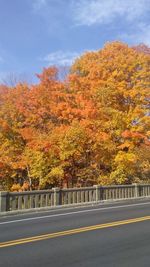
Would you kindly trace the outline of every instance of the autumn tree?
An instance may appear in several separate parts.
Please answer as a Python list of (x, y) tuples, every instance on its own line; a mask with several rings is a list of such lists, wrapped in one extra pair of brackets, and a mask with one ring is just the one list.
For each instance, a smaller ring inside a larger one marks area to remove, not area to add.
[(40, 82), (34, 85), (19, 82), (16, 86), (0, 86), (0, 181), (5, 189), (20, 190), (50, 188), (56, 186), (62, 187), (83, 186), (97, 184), (121, 184), (137, 182), (149, 182), (150, 166), (150, 134), (149, 130), (150, 122), (149, 110), (150, 68), (150, 57), (149, 48), (144, 45), (131, 47), (120, 42), (114, 42), (105, 44), (103, 49), (93, 52), (87, 52), (76, 60), (65, 80), (60, 79), (59, 69), (55, 67), (44, 68), (42, 73), (37, 75)]
[[(97, 109), (97, 118), (95, 118), (95, 123), (97, 126), (97, 131), (103, 132), (109, 136), (109, 141), (107, 144), (107, 150), (113, 143), (113, 148), (109, 154), (109, 162), (107, 167), (106, 165), (106, 161), (99, 167), (100, 174), (99, 183), (120, 183), (133, 182), (138, 171), (132, 170), (133, 165), (139, 166), (139, 159), (134, 151), (143, 144), (148, 147), (149, 143), (148, 135), (149, 123), (149, 100), (150, 78), (150, 58), (148, 53), (141, 53), (141, 51), (130, 48), (125, 44), (118, 42), (113, 43), (108, 43), (101, 51), (87, 53), (77, 60), (73, 66), (72, 71), (78, 81), (80, 91), (84, 92), (88, 98), (94, 102), (94, 105)], [(130, 144), (126, 144), (127, 140), (123, 136), (124, 131), (128, 131), (132, 135)], [(99, 163), (102, 162), (104, 152), (99, 159)], [(133, 142), (135, 138), (137, 142)]]

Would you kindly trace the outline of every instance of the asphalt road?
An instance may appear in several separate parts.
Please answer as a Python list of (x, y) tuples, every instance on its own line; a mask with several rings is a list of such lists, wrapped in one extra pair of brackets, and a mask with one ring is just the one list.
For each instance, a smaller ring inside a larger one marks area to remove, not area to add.
[(140, 201), (130, 201), (123, 203), (119, 203), (98, 205), (76, 208), (70, 208), (53, 211), (47, 211), (20, 215), (16, 215), (4, 217), (0, 217), (0, 267), (28, 267), (32, 266), (41, 267), (49, 266), (52, 267), (97, 267), (101, 266), (120, 267), (150, 267), (150, 200), (142, 200)]

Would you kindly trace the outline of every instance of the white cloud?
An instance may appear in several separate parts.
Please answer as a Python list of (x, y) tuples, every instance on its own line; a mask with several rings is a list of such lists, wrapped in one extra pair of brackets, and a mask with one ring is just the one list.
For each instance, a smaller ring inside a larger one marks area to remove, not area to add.
[(150, 46), (150, 24), (143, 23), (139, 23), (138, 25), (137, 23), (137, 28), (135, 32), (131, 34), (130, 33), (120, 34), (118, 37), (127, 41), (130, 41), (135, 44), (142, 43), (146, 44), (146, 45)]
[(110, 23), (117, 17), (121, 17), (121, 19), (125, 19), (130, 22), (139, 19), (150, 10), (150, 0), (97, 0), (73, 0), (72, 8), (74, 9), (73, 15), (76, 25), (85, 25), (90, 26), (95, 24), (99, 24)]
[(80, 54), (76, 52), (72, 52), (66, 51), (68, 52), (64, 52), (60, 50), (55, 52), (50, 53), (43, 58), (42, 60), (46, 61), (48, 64), (49, 65), (53, 65), (66, 66), (70, 66), (73, 62)]
[(34, 11), (38, 11), (45, 6), (46, 6), (47, 2), (47, 0), (34, 0), (33, 3), (33, 9)]

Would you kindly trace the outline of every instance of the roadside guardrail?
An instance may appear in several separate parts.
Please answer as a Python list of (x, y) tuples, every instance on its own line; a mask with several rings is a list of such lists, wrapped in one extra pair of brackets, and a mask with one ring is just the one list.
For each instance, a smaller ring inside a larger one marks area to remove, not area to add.
[(0, 192), (0, 213), (10, 211), (16, 211), (35, 210), (41, 208), (53, 208), (58, 206), (75, 205), (83, 204), (88, 203), (98, 203), (102, 201), (113, 200), (133, 199), (137, 198), (146, 197), (150, 196), (150, 184), (133, 184), (131, 185), (120, 185), (106, 186), (94, 185), (93, 187), (73, 188), (62, 189), (58, 188), (54, 188), (50, 190), (45, 190), (17, 192), (8, 192), (4, 191)]

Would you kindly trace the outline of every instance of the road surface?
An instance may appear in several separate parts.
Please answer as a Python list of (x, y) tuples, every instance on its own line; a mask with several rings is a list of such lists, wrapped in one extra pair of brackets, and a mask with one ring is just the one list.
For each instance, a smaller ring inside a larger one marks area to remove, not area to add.
[(4, 217), (0, 217), (0, 267), (28, 267), (32, 266), (39, 267), (93, 267), (103, 267), (107, 266), (114, 267), (150, 267), (150, 200), (142, 200), (140, 201), (132, 201), (83, 207), (61, 209), (21, 215), (16, 215)]

